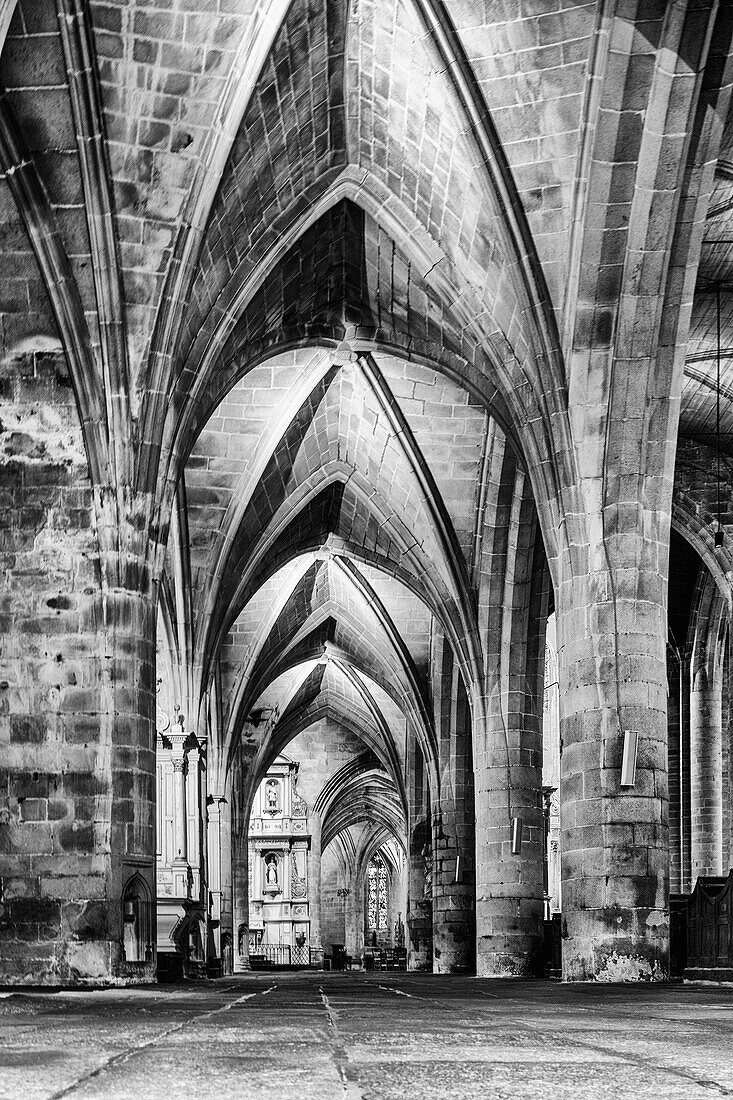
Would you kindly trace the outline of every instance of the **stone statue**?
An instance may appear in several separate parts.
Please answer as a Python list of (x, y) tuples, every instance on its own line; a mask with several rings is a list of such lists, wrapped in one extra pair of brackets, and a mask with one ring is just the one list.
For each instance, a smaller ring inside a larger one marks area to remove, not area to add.
[(277, 860), (275, 856), (271, 855), (266, 861), (266, 884), (269, 886), (278, 886), (278, 875)]
[(279, 808), (279, 796), (278, 787), (276, 783), (271, 783), (266, 786), (266, 807), (269, 812), (277, 812)]

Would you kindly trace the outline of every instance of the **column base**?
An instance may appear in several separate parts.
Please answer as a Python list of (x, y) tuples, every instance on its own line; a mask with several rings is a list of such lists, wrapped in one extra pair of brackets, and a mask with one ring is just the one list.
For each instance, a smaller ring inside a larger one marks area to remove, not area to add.
[(542, 976), (544, 969), (544, 954), (543, 905), (541, 897), (518, 898), (494, 897), (482, 899), (477, 907), (477, 923), (478, 927), (476, 973), (481, 977), (514, 978), (532, 978)]
[(439, 890), (432, 898), (433, 973), (475, 973), (476, 935), (474, 888), (472, 884), (453, 884), (451, 888)]
[(622, 982), (627, 983), (668, 981), (669, 975), (669, 913), (665, 910), (644, 908), (634, 909), (610, 907), (606, 909), (589, 910), (563, 913), (562, 970), (563, 981), (591, 981), (607, 983)]
[(433, 961), (430, 953), (417, 951), (412, 950), (409, 955), (407, 967), (410, 972), (433, 972)]
[(433, 971), (433, 946), (432, 905), (430, 901), (426, 900), (417, 903), (413, 910), (408, 911), (407, 916), (408, 944), (408, 971)]
[(464, 955), (457, 953), (441, 953), (440, 957), (437, 952), (441, 949), (436, 949), (433, 961), (432, 972), (435, 974), (475, 974), (475, 968), (472, 959), (467, 953)]
[(0, 928), (0, 983), (8, 986), (83, 987), (125, 986), (156, 983), (156, 968), (153, 950), (141, 961), (125, 961), (121, 941), (104, 935), (121, 913), (121, 903), (116, 900), (71, 901), (47, 898), (5, 897)]
[(454, 924), (433, 930), (433, 973), (439, 974), (458, 973), (475, 973), (475, 932), (473, 922)]
[(492, 948), (482, 951), (479, 942), (476, 971), (477, 977), (494, 978), (536, 978), (542, 976), (543, 968), (543, 957), (539, 946), (528, 951), (519, 953), (497, 950)]

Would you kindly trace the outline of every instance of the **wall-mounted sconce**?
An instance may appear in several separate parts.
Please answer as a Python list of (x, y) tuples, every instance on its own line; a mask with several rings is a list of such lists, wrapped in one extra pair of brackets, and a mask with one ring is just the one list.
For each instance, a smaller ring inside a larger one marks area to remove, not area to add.
[(514, 817), (511, 819), (512, 833), (512, 855), (521, 854), (523, 826), (523, 819), (520, 817)]
[(635, 787), (635, 780), (636, 765), (638, 742), (638, 732), (631, 730), (624, 730), (624, 738), (620, 785), (623, 787)]

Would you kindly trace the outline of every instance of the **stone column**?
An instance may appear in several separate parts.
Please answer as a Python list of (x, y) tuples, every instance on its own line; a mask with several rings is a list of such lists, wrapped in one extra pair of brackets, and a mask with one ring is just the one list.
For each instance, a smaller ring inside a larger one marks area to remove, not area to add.
[(682, 670), (684, 660), (680, 652), (668, 653), (667, 663), (669, 688), (668, 699), (668, 773), (670, 853), (670, 890), (674, 893), (682, 892), (683, 872), (683, 810), (682, 771), (682, 705), (683, 689)]
[[(689, 272), (696, 267), (700, 244), (700, 210), (706, 209), (712, 181), (704, 165), (717, 158), (720, 129), (703, 127), (696, 142), (688, 140), (707, 101), (706, 65), (720, 63), (721, 36), (713, 34), (718, 5), (700, 8), (701, 20), (663, 18), (653, 46), (639, 34), (624, 58), (617, 49), (643, 17), (642, 5), (634, 5), (629, 22), (609, 20), (609, 65), (597, 68), (596, 111), (584, 152), (588, 202), (580, 202), (575, 220), (562, 333), (568, 416), (551, 444), (554, 479), (535, 477), (555, 586), (558, 629), (562, 752), (563, 978), (616, 982), (666, 979), (669, 953), (669, 870), (667, 758), (666, 606), (672, 496), (681, 382), (689, 320)], [(639, 735), (635, 785), (621, 787), (621, 766), (627, 730)], [(633, 215), (619, 220), (622, 207)]]
[[(498, 431), (491, 440), (490, 481), (487, 497), (487, 515), (492, 516), (484, 535), (479, 615), (484, 649), (484, 682), (476, 687), (473, 699), (473, 739), (476, 823), (476, 971), (481, 977), (520, 977), (538, 974), (543, 954), (544, 866), (544, 828), (542, 810), (542, 729), (544, 650), (547, 615), (547, 578), (544, 551), (538, 532), (535, 508), (526, 477)], [(513, 821), (521, 821), (521, 844), (513, 848)]]
[(201, 842), (203, 819), (201, 801), (202, 773), (202, 757), (200, 744), (197, 739), (187, 754), (187, 820), (189, 827), (188, 846), (188, 858), (191, 865), (199, 875), (203, 872), (203, 861), (201, 849)]
[(691, 797), (690, 774), (690, 663), (689, 654), (682, 658), (680, 673), (679, 710), (679, 847), (680, 855), (680, 891), (688, 894), (692, 889), (691, 851)]
[(718, 876), (724, 871), (723, 860), (723, 684), (728, 623), (728, 606), (717, 583), (706, 567), (701, 566), (697, 579), (690, 622), (689, 701), (690, 845), (691, 888), (699, 876)]
[[(433, 962), (432, 881), (432, 840), (430, 820), (422, 819), (411, 831), (407, 872), (408, 878), (408, 901), (406, 923), (406, 936), (408, 951), (408, 970), (432, 970)], [(426, 866), (429, 873), (426, 878)]]
[(691, 816), (691, 884), (693, 888), (698, 876), (718, 876), (722, 874), (723, 830), (722, 743), (722, 662), (714, 657), (702, 667), (696, 667), (693, 656), (692, 678), (690, 698), (690, 776)]
[[(566, 980), (630, 981), (666, 979), (668, 971), (668, 895), (669, 857), (667, 815), (666, 612), (664, 604), (664, 575), (637, 567), (634, 587), (625, 586), (629, 596), (613, 599), (611, 586), (578, 577), (559, 586), (557, 611), (562, 752), (561, 809), (562, 834), (563, 976)], [(639, 734), (635, 786), (620, 786), (625, 729)], [(603, 602), (594, 597), (599, 590), (608, 596)], [(643, 590), (646, 600), (635, 598)]]
[(313, 964), (322, 967), (323, 963), (324, 948), (321, 939), (321, 818), (315, 811), (309, 810), (308, 817), (308, 824), (311, 834), (310, 844), (307, 860), (307, 894), (309, 906), (310, 932), (310, 944), (311, 960)]
[(473, 972), (475, 961), (475, 826), (471, 721), (466, 690), (449, 644), (437, 632), (433, 642), (433, 697), (435, 701), (435, 724), (438, 737), (438, 767), (440, 787), (435, 801), (432, 825), (432, 915), (433, 969), (435, 973)]
[(390, 876), (388, 896), (388, 915), (390, 939), (394, 947), (398, 947), (396, 928), (401, 920), (404, 929), (406, 906), (406, 864), (397, 863)]
[(168, 737), (173, 745), (171, 759), (173, 770), (174, 821), (174, 864), (186, 864), (188, 848), (187, 841), (186, 763), (186, 753), (185, 746), (188, 736), (183, 729), (183, 720), (181, 716), (180, 723)]
[(221, 926), (222, 942), (226, 934), (231, 945), (231, 964), (233, 969), (237, 946), (236, 930), (234, 924), (233, 852), (232, 833), (232, 815), (231, 786), (230, 793), (225, 801), (220, 801), (220, 857), (221, 879)]
[(726, 636), (725, 657), (723, 673), (723, 713), (722, 717), (723, 735), (723, 870), (733, 867), (733, 710), (732, 706), (733, 696), (731, 689), (730, 628)]
[(363, 923), (363, 919), (358, 902), (356, 891), (354, 887), (354, 879), (352, 875), (345, 900), (345, 940), (346, 952), (354, 958), (360, 957), (363, 952), (363, 932), (360, 937), (359, 930)]
[(394, 925), (397, 918), (397, 914), (399, 907), (399, 871), (387, 863), (387, 920), (388, 944), (393, 947), (395, 946), (394, 932)]
[(236, 826), (237, 830), (232, 839), (233, 846), (232, 859), (233, 920), (234, 938), (233, 950), (235, 972), (250, 970), (249, 959), (249, 864), (248, 841), (246, 833), (243, 834), (241, 823), (237, 821)]
[(184, 757), (172, 759), (174, 778), (174, 807), (175, 823), (174, 834), (175, 862), (187, 862), (186, 793), (186, 762)]
[[(27, 530), (5, 529), (6, 546), (16, 539), (12, 555), (0, 550), (7, 604), (6, 631), (0, 641), (0, 678), (6, 685), (3, 695), (6, 845), (0, 855), (5, 929), (0, 954), (0, 981), (12, 984), (132, 984), (154, 980), (156, 929), (155, 890), (155, 605), (143, 579), (137, 592), (115, 586), (115, 579), (100, 564), (87, 490), (80, 487), (77, 517), (66, 530), (56, 529), (55, 516), (66, 516), (63, 492), (53, 497), (52, 482), (43, 483), (44, 463), (25, 467), (14, 514), (31, 516)], [(124, 958), (123, 896), (129, 885), (140, 881), (141, 935), (145, 959), (130, 968)], [(68, 479), (64, 492), (76, 493), (72, 471), (57, 467), (56, 474)], [(37, 504), (36, 491), (48, 504)]]
[(441, 800), (441, 813), (435, 815), (433, 827), (433, 877), (432, 910), (433, 973), (462, 973), (473, 972), (475, 966), (474, 857), (474, 829), (473, 820), (462, 805), (459, 809), (447, 798)]
[(215, 957), (220, 960), (222, 956), (221, 943), (222, 930), (221, 926), (222, 914), (221, 821), (221, 807), (225, 800), (222, 796), (212, 796), (207, 809), (207, 843), (208, 865), (207, 871), (209, 904), (208, 911), (210, 935), (209, 951), (213, 950)]
[(363, 955), (366, 944), (365, 930), (366, 918), (365, 906), (366, 890), (366, 867), (352, 871), (351, 884), (351, 891), (347, 900), (347, 920), (350, 912), (353, 923), (353, 933), (354, 951), (350, 952), (354, 957)]
[[(409, 811), (407, 864), (405, 870), (407, 894), (405, 918), (406, 932), (407, 964), (409, 970), (431, 970), (433, 961), (432, 938), (432, 843), (430, 804), (430, 785), (423, 752), (414, 735), (410, 735), (408, 743)], [(426, 854), (429, 874), (426, 881)]]
[(406, 858), (399, 871), (396, 898), (396, 920), (401, 924), (403, 939), (402, 946), (407, 947), (407, 923), (408, 901), (408, 864)]

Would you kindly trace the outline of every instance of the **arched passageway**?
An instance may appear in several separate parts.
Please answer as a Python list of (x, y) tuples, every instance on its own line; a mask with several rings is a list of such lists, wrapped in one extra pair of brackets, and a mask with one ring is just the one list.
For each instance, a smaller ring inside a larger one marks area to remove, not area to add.
[[(730, 699), (731, 506), (731, 7), (722, 3), (541, 5), (523, 18), (436, 0), (245, 0), (193, 14), (183, 2), (156, 9), (71, 0), (17, 0), (0, 7), (0, 401), (0, 742), (0, 939), (2, 980), (46, 984), (144, 983), (165, 972), (195, 977), (245, 969), (262, 946), (299, 950), (318, 966), (335, 943), (356, 960), (385, 933), (411, 969), (504, 978), (544, 972), (548, 923), (561, 928), (564, 979), (661, 980), (669, 975), (669, 898), (728, 871), (733, 841)], [(379, 856), (388, 917), (370, 925), (369, 881)]]

